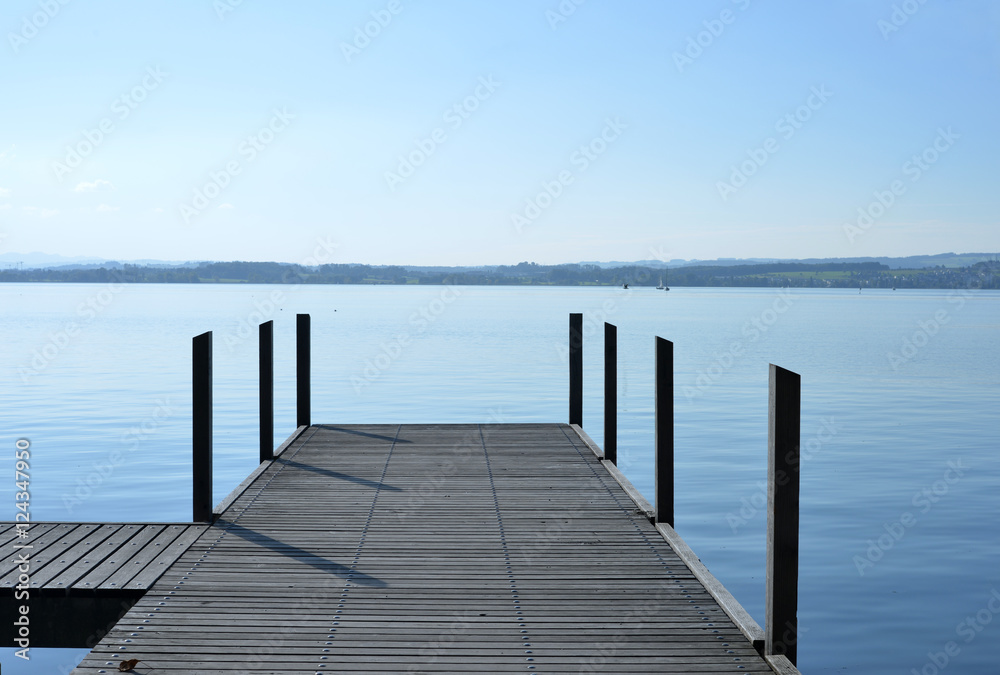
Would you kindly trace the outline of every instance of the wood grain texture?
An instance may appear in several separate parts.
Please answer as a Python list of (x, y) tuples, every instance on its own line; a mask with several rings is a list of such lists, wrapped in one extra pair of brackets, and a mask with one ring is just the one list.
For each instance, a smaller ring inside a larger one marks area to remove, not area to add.
[[(28, 537), (7, 543), (7, 548), (13, 552), (12, 545), (18, 543), (30, 544), (30, 589), (32, 595), (87, 595), (99, 592), (113, 593), (117, 590), (140, 591), (149, 589), (155, 580), (170, 567), (208, 526), (199, 524), (135, 523), (34, 523), (28, 529)], [(17, 558), (13, 555), (0, 559), (0, 597), (13, 597), (19, 575)]]
[(112, 672), (123, 659), (141, 659), (136, 673), (473, 673), (773, 673), (748, 640), (608, 470), (570, 425), (315, 425), (308, 428), (241, 491), (73, 672), (81, 674)]

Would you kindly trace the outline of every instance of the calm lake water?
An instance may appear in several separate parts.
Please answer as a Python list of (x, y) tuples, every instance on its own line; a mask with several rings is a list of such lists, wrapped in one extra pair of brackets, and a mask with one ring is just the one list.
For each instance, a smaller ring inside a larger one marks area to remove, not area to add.
[[(602, 320), (617, 324), (619, 343), (619, 465), (645, 495), (652, 497), (653, 337), (659, 335), (675, 342), (676, 529), (739, 600), (763, 625), (768, 363), (781, 365), (802, 375), (802, 448), (799, 665), (804, 673), (954, 673), (994, 675), (1000, 670), (1000, 457), (997, 436), (1000, 401), (1000, 293), (976, 291), (876, 291), (676, 288), (672, 290), (592, 288), (1, 284), (0, 307), (0, 428), (2, 435), (0, 502), (14, 518), (14, 441), (31, 440), (31, 520), (190, 520), (190, 338), (213, 330), (215, 370), (215, 499), (217, 503), (257, 465), (257, 322), (275, 319), (276, 445), (294, 430), (294, 314), (312, 314), (314, 422), (561, 422), (567, 420), (567, 314), (586, 315), (584, 428), (602, 444)], [(4, 673), (67, 673), (84, 651), (33, 649), (31, 666), (0, 649)]]

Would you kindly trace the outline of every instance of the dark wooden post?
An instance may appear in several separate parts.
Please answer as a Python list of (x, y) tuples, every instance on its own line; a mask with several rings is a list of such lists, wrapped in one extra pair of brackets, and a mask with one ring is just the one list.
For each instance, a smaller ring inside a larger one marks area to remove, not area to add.
[(771, 655), (785, 655), (794, 666), (796, 662), (798, 633), (797, 616), (798, 543), (799, 529), (800, 427), (800, 375), (771, 364), (769, 376), (768, 492), (768, 518), (766, 580), (765, 653)]
[(259, 325), (259, 411), (260, 421), (259, 425), (260, 439), (259, 456), (260, 462), (272, 460), (274, 444), (273, 437), (274, 433), (273, 378), (273, 321), (268, 321)]
[(582, 427), (583, 393), (583, 313), (571, 313), (569, 331), (569, 423), (578, 425)]
[(309, 426), (311, 417), (310, 382), (310, 314), (297, 314), (296, 335), (297, 408), (297, 426)]
[(212, 331), (193, 337), (192, 354), (192, 392), (193, 414), (192, 441), (193, 457), (192, 461), (193, 473), (193, 522), (211, 522), (212, 516)]
[(655, 449), (654, 469), (655, 479), (655, 520), (674, 527), (674, 400), (673, 343), (657, 336), (655, 340), (655, 401), (654, 405)]
[(605, 322), (604, 327), (604, 437), (604, 457), (613, 463), (617, 464), (617, 331), (616, 326)]

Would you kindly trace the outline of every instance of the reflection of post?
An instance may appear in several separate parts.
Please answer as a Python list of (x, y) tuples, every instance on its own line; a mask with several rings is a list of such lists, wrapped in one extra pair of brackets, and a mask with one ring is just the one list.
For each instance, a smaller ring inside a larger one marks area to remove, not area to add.
[(259, 430), (260, 434), (259, 461), (263, 462), (273, 459), (273, 438), (274, 432), (273, 409), (273, 321), (268, 321), (259, 325), (259, 413), (260, 417)]
[(193, 506), (193, 522), (211, 522), (212, 518), (212, 335), (210, 330), (193, 338), (192, 351), (192, 440)]
[(569, 340), (569, 423), (578, 425), (582, 427), (583, 371), (583, 357), (582, 353), (583, 331), (583, 313), (570, 313)]
[(654, 462), (655, 490), (655, 520), (674, 527), (674, 415), (673, 402), (674, 394), (673, 371), (673, 343), (657, 336), (655, 340), (655, 375), (654, 430), (655, 457)]
[(604, 345), (605, 378), (604, 385), (604, 457), (613, 463), (617, 464), (617, 331), (616, 326), (605, 322)]
[(297, 426), (309, 426), (311, 417), (310, 382), (310, 314), (297, 314), (296, 333), (297, 424)]
[(770, 368), (769, 385), (768, 486), (768, 520), (766, 582), (765, 653), (769, 655), (785, 655), (794, 666), (796, 662), (798, 630), (797, 623), (797, 603), (800, 453), (800, 375), (771, 364)]

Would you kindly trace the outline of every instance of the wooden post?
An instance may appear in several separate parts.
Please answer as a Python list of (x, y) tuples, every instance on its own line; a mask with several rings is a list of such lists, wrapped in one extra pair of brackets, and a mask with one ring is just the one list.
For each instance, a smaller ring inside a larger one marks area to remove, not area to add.
[(192, 461), (193, 473), (193, 522), (211, 522), (212, 516), (212, 331), (193, 337), (192, 354), (192, 392), (193, 414), (192, 443), (193, 457)]
[(309, 426), (311, 417), (310, 358), (310, 314), (297, 314), (296, 335), (297, 409), (297, 426)]
[(582, 328), (583, 320), (583, 313), (571, 313), (569, 328), (569, 423), (578, 425), (582, 427), (583, 375), (583, 356), (582, 352), (583, 332)]
[(604, 458), (617, 465), (617, 326), (604, 322), (604, 329), (604, 454)]
[(260, 462), (268, 461), (273, 459), (274, 438), (273, 371), (273, 321), (268, 321), (259, 325), (259, 414), (260, 418), (259, 429), (260, 436), (259, 453)]
[(673, 343), (657, 336), (655, 340), (655, 374), (654, 431), (655, 454), (654, 465), (655, 519), (657, 523), (662, 522), (674, 527), (674, 398)]
[(797, 616), (798, 542), (799, 529), (800, 429), (800, 375), (771, 364), (769, 376), (768, 494), (767, 560), (766, 567), (765, 654), (786, 656), (792, 664), (796, 664), (798, 633)]

